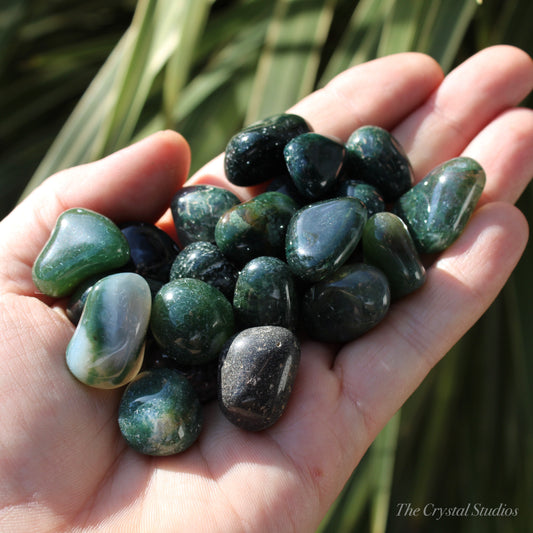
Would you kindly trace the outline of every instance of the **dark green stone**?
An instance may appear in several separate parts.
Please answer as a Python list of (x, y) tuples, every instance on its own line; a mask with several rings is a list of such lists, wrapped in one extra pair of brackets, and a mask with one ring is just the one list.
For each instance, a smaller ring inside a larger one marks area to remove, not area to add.
[(90, 210), (79, 208), (74, 208), (66, 211), (60, 215), (50, 237), (34, 263), (32, 273), (34, 282), (38, 290), (50, 296), (59, 297), (68, 295), (84, 280), (95, 274), (102, 273), (126, 265), (130, 256), (128, 242), (118, 227), (108, 218)]
[(143, 454), (155, 456), (167, 456), (185, 451), (196, 441), (201, 431), (203, 420), (201, 405), (193, 388), (186, 377), (173, 370), (162, 368), (140, 373), (128, 386), (123, 393), (119, 408), (118, 422), (121, 433), (132, 448)]
[(485, 182), (485, 174), (481, 166), (473, 159), (466, 157), (458, 157), (450, 160), (433, 169), (426, 177), (409, 191), (400, 197), (394, 206), (394, 212), (404, 220), (420, 253), (434, 253), (443, 251), (457, 239), (464, 229), (481, 195)]
[(300, 116), (292, 114), (282, 114), (270, 117), (250, 125), (232, 137), (226, 147), (224, 163), (227, 179), (232, 183), (239, 186), (251, 186), (282, 176), (288, 177), (288, 171), (284, 159), (283, 150), (286, 144), (293, 138), (303, 133), (311, 131), (309, 124)]
[(343, 144), (332, 139), (319, 134), (310, 132), (297, 136), (287, 143), (284, 149), (285, 161), (291, 177), (297, 189), (304, 198), (309, 201), (314, 201), (325, 198), (326, 193), (332, 189), (335, 185), (344, 160), (345, 148)]
[(357, 180), (348, 179), (341, 182), (335, 190), (333, 196), (340, 197), (349, 196), (359, 199), (364, 204), (367, 209), (368, 218), (369, 217), (376, 213), (385, 211), (385, 202), (380, 192), (373, 186), (367, 183)]
[(374, 327), (386, 316), (390, 303), (390, 292), (388, 282), (385, 275), (378, 269), (370, 265), (360, 263), (345, 265), (326, 279), (314, 285), (305, 293), (302, 304), (302, 314), (303, 322), (308, 333), (314, 339), (325, 342), (345, 343), (355, 339)]
[(367, 216), (366, 208), (359, 200), (349, 197), (343, 197), (310, 204), (298, 211), (289, 224), (286, 237), (286, 260), (293, 274), (306, 281), (315, 282), (323, 279), (341, 266), (350, 256), (355, 249), (360, 239)]
[(240, 272), (235, 289), (233, 304), (237, 322), (241, 329), (256, 326), (271, 325), (280, 326), (294, 330), (297, 322), (297, 296), (292, 274), (286, 263), (277, 258), (271, 257), (258, 257), (249, 262)]
[(190, 244), (183, 249), (176, 258), (172, 266), (170, 274), (170, 280), (182, 278), (194, 278), (199, 279), (219, 289), (229, 301), (232, 301), (236, 282), (238, 275), (238, 270), (224, 255), (217, 246), (209, 242), (198, 241)]
[(244, 265), (255, 257), (264, 256), (283, 257), (284, 251), (286, 229), (292, 216), (296, 212), (298, 207), (292, 199), (284, 194), (276, 192), (266, 192), (232, 208), (221, 217), (215, 228), (215, 237), (217, 246), (229, 259), (240, 265)]
[(300, 359), (300, 347), (298, 339), (290, 330), (276, 326), (263, 326), (243, 330), (226, 345), (220, 355), (219, 378), (219, 405), (226, 418), (235, 425), (248, 431), (260, 431), (273, 425), (284, 413), (292, 390)]
[(240, 203), (239, 199), (229, 190), (209, 185), (198, 185), (184, 187), (176, 193), (171, 202), (171, 211), (180, 245), (184, 247), (193, 242), (200, 241), (215, 242), (214, 230), (219, 218), (230, 208)]
[(175, 279), (164, 285), (153, 300), (151, 323), (151, 331), (156, 341), (165, 353), (175, 358), (178, 363), (187, 364), (203, 364), (215, 358), (225, 342), (233, 334), (234, 324), (234, 319), (232, 306), (219, 290), (200, 280), (192, 278)]
[(361, 180), (375, 186), (383, 195), (386, 201), (392, 201), (411, 188), (413, 183), (413, 171), (407, 155), (400, 144), (388, 131), (376, 126), (368, 125), (355, 130), (349, 138), (346, 144), (346, 165), (349, 178)]
[(365, 262), (375, 266), (385, 273), (389, 282), (392, 299), (398, 299), (416, 290), (424, 284), (426, 277), (426, 272), (420, 260), (418, 253), (405, 223), (398, 217), (392, 213), (382, 212), (374, 215), (368, 220), (364, 228), (362, 239)]
[(267, 192), (273, 192), (271, 191), (282, 193), (288, 196), (294, 200), (298, 207), (302, 207), (308, 203), (306, 199), (299, 192), (290, 177), (281, 177), (273, 180), (269, 183), (266, 189)]

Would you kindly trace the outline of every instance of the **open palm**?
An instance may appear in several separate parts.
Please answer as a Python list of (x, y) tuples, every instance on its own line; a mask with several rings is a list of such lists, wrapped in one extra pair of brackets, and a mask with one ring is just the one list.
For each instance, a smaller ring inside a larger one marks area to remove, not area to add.
[[(391, 130), (407, 151), (418, 179), (441, 161), (463, 154), (477, 159), (487, 172), (487, 185), (479, 206), (461, 238), (432, 264), (425, 287), (392, 306), (387, 317), (375, 330), (340, 348), (305, 340), (295, 388), (283, 419), (262, 433), (248, 433), (234, 427), (222, 417), (215, 403), (205, 410), (205, 427), (198, 442), (183, 454), (161, 458), (145, 457), (128, 448), (117, 429), (117, 409), (121, 391), (102, 391), (83, 386), (68, 373), (63, 354), (73, 331), (60, 303), (36, 294), (31, 278), (31, 267), (60, 213), (69, 207), (84, 207), (101, 212), (118, 222), (129, 220), (160, 221), (161, 226), (172, 232), (168, 204), (187, 176), (189, 161), (188, 146), (176, 132), (162, 132), (100, 161), (61, 172), (48, 180), (0, 223), (0, 453), (0, 531), (78, 530), (100, 527), (106, 531), (292, 531), (313, 532), (376, 435), (432, 368), (488, 307), (510, 275), (526, 244), (528, 228), (522, 215), (513, 205), (533, 175), (533, 112), (515, 107), (533, 88), (533, 62), (524, 52), (503, 45), (480, 52), (445, 78), (433, 60), (420, 54), (399, 54), (352, 68), (290, 110), (305, 117), (317, 132), (345, 139), (362, 124), (375, 124)], [(217, 158), (188, 181), (231, 187), (223, 178), (221, 158)], [(236, 190), (242, 200), (254, 194), (254, 190)]]

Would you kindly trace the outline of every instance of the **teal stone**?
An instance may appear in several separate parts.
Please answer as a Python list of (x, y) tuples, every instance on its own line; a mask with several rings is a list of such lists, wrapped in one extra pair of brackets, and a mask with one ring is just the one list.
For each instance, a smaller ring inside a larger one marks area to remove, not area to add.
[(108, 271), (125, 265), (128, 261), (130, 256), (128, 242), (117, 226), (108, 218), (90, 210), (79, 208), (74, 208), (66, 211), (59, 216), (50, 237), (34, 263), (32, 271), (33, 280), (38, 290), (47, 295), (55, 297), (61, 297), (70, 294), (76, 286), (91, 275)]
[(215, 238), (217, 246), (230, 260), (241, 266), (256, 257), (263, 256), (283, 257), (284, 253), (286, 231), (290, 220), (298, 208), (297, 204), (287, 195), (277, 192), (265, 192), (251, 199), (228, 210), (219, 220), (215, 229)]
[(297, 136), (287, 143), (284, 149), (285, 161), (291, 177), (297, 189), (306, 200), (313, 201), (324, 199), (326, 195), (335, 185), (344, 160), (345, 150), (344, 144), (319, 134), (310, 132)]
[(145, 455), (158, 456), (167, 456), (185, 451), (199, 438), (203, 423), (203, 415), (201, 405), (193, 388), (185, 376), (171, 369), (161, 368), (142, 372), (125, 389), (119, 406), (118, 425), (125, 440), (133, 449)]
[(255, 326), (272, 325), (281, 326), (291, 330), (296, 329), (298, 313), (297, 294), (292, 274), (286, 263), (277, 258), (271, 257), (258, 257), (249, 262), (241, 271), (237, 280), (233, 302), (234, 311), (237, 322), (242, 329)]
[(388, 212), (382, 212), (371, 216), (364, 227), (362, 239), (364, 258), (365, 262), (379, 268), (387, 277), (390, 287), (392, 299), (397, 299), (407, 295), (418, 289), (425, 283), (426, 273), (408, 229), (404, 222), (398, 216)]
[(350, 196), (359, 199), (364, 204), (367, 209), (367, 214), (369, 218), (376, 213), (385, 211), (386, 207), (383, 197), (379, 191), (373, 186), (362, 181), (358, 180), (347, 179), (341, 182), (334, 191), (332, 196), (337, 197)]
[(291, 220), (286, 235), (286, 260), (291, 271), (302, 280), (313, 282), (323, 279), (341, 266), (350, 256), (359, 242), (367, 217), (367, 210), (360, 201), (350, 196), (321, 201), (311, 204), (299, 210)]
[(133, 273), (118, 273), (103, 278), (95, 284), (88, 294), (81, 318), (66, 351), (66, 363), (72, 374), (81, 382), (96, 388), (109, 389), (120, 387), (131, 381), (138, 374), (143, 361), (144, 343), (151, 313), (151, 294), (148, 284), (140, 275)]
[(243, 129), (231, 138), (225, 149), (224, 164), (226, 176), (230, 183), (240, 186), (253, 186), (280, 177), (289, 177), (283, 154), (284, 147), (291, 139), (301, 134), (311, 131), (309, 124), (300, 116), (293, 114), (279, 114), (256, 122)]
[(270, 427), (279, 420), (285, 411), (292, 391), (300, 360), (300, 345), (298, 339), (290, 330), (276, 326), (264, 326), (245, 329), (227, 343), (220, 355), (219, 372), (219, 385), (218, 398), (221, 411), (228, 420), (239, 428), (250, 431), (260, 431)]
[(437, 253), (446, 249), (457, 239), (464, 229), (482, 193), (486, 178), (484, 170), (475, 160), (467, 157), (459, 157), (450, 160), (438, 166), (428, 173), (424, 179), (397, 200), (393, 208), (394, 213), (402, 218), (409, 230), (419, 253)]
[(306, 330), (310, 337), (322, 342), (343, 343), (349, 342), (359, 337), (377, 325), (385, 317), (390, 305), (390, 290), (386, 275), (374, 266), (362, 263), (346, 264), (326, 279), (310, 287), (304, 295), (302, 302), (302, 317)]
[(170, 206), (178, 240), (183, 248), (193, 242), (202, 241), (215, 242), (214, 231), (219, 218), (230, 208), (240, 203), (239, 198), (229, 190), (209, 185), (184, 186), (173, 198)]
[(346, 163), (348, 178), (361, 180), (374, 186), (380, 191), (386, 201), (393, 201), (413, 186), (413, 171), (409, 160), (403, 148), (395, 138), (386, 130), (377, 126), (368, 125), (357, 129), (350, 136), (346, 144)]
[(206, 363), (216, 358), (223, 345), (234, 332), (234, 318), (232, 305), (218, 289), (198, 279), (190, 278), (174, 280), (164, 285), (154, 298), (150, 326), (154, 338), (164, 352), (181, 364), (201, 364)]

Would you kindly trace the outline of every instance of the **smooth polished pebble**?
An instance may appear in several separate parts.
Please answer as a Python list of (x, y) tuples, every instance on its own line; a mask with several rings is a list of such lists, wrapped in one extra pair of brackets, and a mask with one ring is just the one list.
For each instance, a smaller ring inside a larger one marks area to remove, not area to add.
[(140, 275), (133, 273), (118, 273), (103, 278), (96, 283), (88, 294), (80, 321), (67, 347), (66, 354), (67, 365), (72, 374), (81, 382), (96, 388), (109, 389), (120, 387), (126, 384), (134, 378), (142, 365), (145, 339), (151, 313), (151, 294), (148, 284)]
[(130, 255), (128, 242), (118, 227), (108, 218), (91, 210), (80, 208), (73, 208), (62, 213), (58, 218), (50, 237), (37, 258), (33, 266), (32, 275), (35, 286), (44, 294), (55, 297), (67, 296), (83, 281), (92, 275), (108, 271), (123, 266), (128, 262)]
[(376, 187), (362, 181), (358, 180), (347, 179), (342, 181), (333, 192), (332, 197), (350, 196), (358, 199), (364, 204), (367, 209), (367, 214), (369, 218), (376, 213), (385, 211), (386, 205), (383, 197)]
[(203, 423), (203, 415), (200, 402), (193, 388), (185, 376), (171, 369), (161, 368), (140, 373), (125, 389), (119, 406), (118, 423), (122, 435), (131, 447), (142, 454), (154, 456), (166, 456), (184, 452), (199, 438)]
[(221, 410), (228, 420), (240, 428), (251, 431), (260, 431), (272, 426), (285, 412), (292, 390), (300, 360), (300, 345), (296, 336), (288, 329), (276, 326), (263, 326), (243, 330), (227, 343), (220, 355), (219, 376), (219, 403)]

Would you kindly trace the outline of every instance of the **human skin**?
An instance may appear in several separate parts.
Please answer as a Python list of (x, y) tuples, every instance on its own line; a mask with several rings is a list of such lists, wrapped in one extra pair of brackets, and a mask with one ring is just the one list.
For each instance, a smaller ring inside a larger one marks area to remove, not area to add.
[[(215, 403), (206, 409), (205, 427), (197, 443), (181, 455), (159, 458), (143, 456), (128, 447), (117, 429), (117, 409), (121, 391), (94, 390), (77, 382), (65, 366), (65, 350), (74, 328), (64, 314), (64, 303), (36, 293), (30, 270), (61, 212), (74, 206), (96, 210), (118, 222), (133, 220), (156, 221), (172, 234), (169, 201), (186, 180), (189, 164), (188, 144), (176, 132), (161, 132), (100, 161), (66, 170), (48, 179), (0, 223), (0, 428), (0, 531), (139, 531), (234, 532), (246, 531), (313, 532), (377, 434), (423, 380), (431, 369), (480, 317), (501, 290), (524, 250), (528, 235), (527, 221), (514, 204), (533, 176), (533, 111), (516, 107), (533, 88), (533, 62), (525, 52), (505, 45), (482, 50), (445, 77), (437, 64), (427, 56), (411, 53), (382, 58), (346, 71), (321, 90), (300, 101), (291, 111), (303, 115), (318, 133), (333, 135), (345, 141), (351, 132), (363, 124), (375, 124), (390, 130), (407, 151), (418, 180), (441, 161), (460, 155), (474, 157), (485, 169), (488, 181), (480, 203), (462, 236), (431, 264), (424, 287), (392, 305), (385, 321), (362, 337), (341, 347), (303, 340), (300, 366), (287, 411), (275, 425), (259, 434), (242, 431), (225, 420)], [(211, 183), (233, 189), (244, 201), (259, 190), (235, 188), (225, 181), (220, 156), (193, 176), (187, 184)]]

